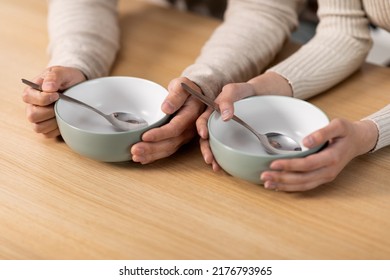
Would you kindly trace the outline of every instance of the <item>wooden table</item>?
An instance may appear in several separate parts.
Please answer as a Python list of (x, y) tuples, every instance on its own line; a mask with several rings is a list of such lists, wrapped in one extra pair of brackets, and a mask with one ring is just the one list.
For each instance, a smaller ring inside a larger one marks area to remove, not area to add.
[[(0, 2), (0, 60), (1, 64), (0, 125), (0, 258), (7, 259), (390, 259), (390, 148), (385, 148), (374, 154), (362, 156), (351, 162), (335, 181), (310, 192), (290, 194), (265, 190), (261, 187), (221, 173), (214, 173), (203, 161), (196, 141), (184, 147), (172, 157), (144, 166), (135, 163), (111, 164), (90, 160), (74, 153), (62, 142), (45, 139), (34, 133), (26, 119), (21, 94), (24, 87), (20, 82), (20, 77), (31, 78), (43, 70), (48, 60), (47, 54), (46, 11), (45, 1), (12, 0)], [(165, 85), (195, 59), (202, 45), (219, 22), (211, 19), (132, 1), (121, 1), (121, 24), (123, 28), (123, 47), (112, 74), (144, 77)], [(390, 99), (390, 69), (367, 65), (346, 81), (328, 92), (311, 100), (331, 117), (358, 119), (388, 104)]]

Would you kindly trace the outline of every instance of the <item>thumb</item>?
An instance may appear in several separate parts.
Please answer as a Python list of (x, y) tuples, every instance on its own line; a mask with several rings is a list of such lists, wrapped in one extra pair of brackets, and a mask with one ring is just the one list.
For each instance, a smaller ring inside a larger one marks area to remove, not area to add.
[(303, 139), (303, 143), (306, 147), (311, 148), (318, 146), (332, 139), (346, 136), (348, 132), (348, 125), (347, 127), (348, 122), (344, 120), (340, 119), (333, 119), (329, 124), (318, 130), (310, 134)]
[(63, 76), (58, 72), (60, 71), (52, 68), (48, 68), (48, 69), (43, 79), (42, 88), (43, 91), (48, 92), (55, 92), (59, 90), (63, 81), (62, 82)]
[(224, 86), (221, 92), (218, 96), (215, 101), (219, 106), (221, 112), (222, 118), (225, 121), (229, 120), (233, 117), (234, 111), (234, 102), (235, 102), (241, 99), (255, 94), (255, 92), (252, 85), (248, 83), (232, 83)]
[(227, 121), (231, 119), (233, 117), (234, 113), (234, 107), (232, 103), (226, 102), (222, 102), (224, 103), (219, 104), (219, 107), (223, 121)]
[(84, 75), (82, 71), (76, 68), (59, 66), (54, 66), (48, 68), (43, 76), (42, 89), (47, 92), (53, 92), (69, 88), (69, 87), (86, 80), (86, 76)]

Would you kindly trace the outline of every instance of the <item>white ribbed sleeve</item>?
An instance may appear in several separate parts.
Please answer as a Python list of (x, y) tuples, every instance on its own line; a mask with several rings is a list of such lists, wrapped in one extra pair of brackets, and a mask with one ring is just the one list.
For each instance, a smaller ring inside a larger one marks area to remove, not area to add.
[[(328, 89), (343, 80), (359, 68), (365, 60), (372, 44), (368, 24), (371, 22), (389, 31), (390, 27), (390, 0), (319, 0), (319, 9), (318, 13), (320, 20), (315, 37), (288, 59), (268, 70), (276, 72), (288, 80), (293, 90), (294, 97), (306, 99)], [(374, 151), (390, 144), (390, 104), (380, 111), (365, 118), (374, 121), (378, 127), (379, 135), (378, 141)]]
[(318, 14), (320, 21), (313, 39), (311, 40), (298, 51), (285, 61), (268, 70), (276, 72), (287, 79), (292, 87), (294, 96), (302, 99), (306, 99), (323, 91), (333, 86), (344, 79), (358, 69), (365, 60), (371, 46), (371, 40), (368, 23), (362, 5), (361, 0), (350, 0), (346, 1), (332, 0), (319, 0), (319, 9)]
[[(379, 134), (378, 140), (375, 147), (372, 151), (373, 152), (382, 148), (390, 145), (390, 104), (388, 105), (382, 109), (363, 119), (365, 119), (372, 120), (377, 126)], [(389, 90), (389, 96), (390, 94), (390, 88)]]

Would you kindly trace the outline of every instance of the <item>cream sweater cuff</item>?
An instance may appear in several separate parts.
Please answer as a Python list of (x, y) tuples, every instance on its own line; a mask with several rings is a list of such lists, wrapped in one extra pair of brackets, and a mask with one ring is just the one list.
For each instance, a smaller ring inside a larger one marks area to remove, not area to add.
[(382, 109), (362, 119), (363, 120), (371, 120), (377, 125), (379, 134), (377, 143), (375, 147), (372, 151), (373, 152), (378, 150), (386, 146), (390, 145), (390, 104), (388, 105)]

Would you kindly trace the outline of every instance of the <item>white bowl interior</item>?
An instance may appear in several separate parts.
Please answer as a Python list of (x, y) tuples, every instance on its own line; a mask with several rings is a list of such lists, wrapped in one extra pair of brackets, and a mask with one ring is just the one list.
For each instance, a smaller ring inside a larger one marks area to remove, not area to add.
[[(143, 118), (151, 125), (162, 119), (166, 116), (161, 110), (161, 105), (167, 94), (167, 90), (163, 87), (151, 81), (133, 77), (107, 77), (85, 82), (75, 86), (66, 91), (64, 94), (78, 99), (86, 103), (107, 114), (115, 112), (131, 112)], [(70, 125), (83, 130), (100, 133), (112, 133), (117, 131), (108, 121), (96, 113), (84, 107), (69, 101), (59, 100), (57, 106), (57, 112), (62, 119)]]
[[(270, 96), (260, 96), (252, 97), (238, 101), (234, 105), (236, 115), (241, 118), (261, 133), (275, 132), (287, 135), (299, 143), (304, 151), (308, 149), (302, 145), (302, 139), (309, 134), (322, 127), (326, 126), (329, 122), (328, 117), (319, 109), (308, 102), (293, 98), (281, 96)], [(219, 114), (213, 114), (209, 122), (209, 126), (210, 134), (219, 142), (227, 148), (232, 149), (240, 153), (264, 156), (269, 156), (257, 139), (250, 131), (234, 121), (223, 122)]]

